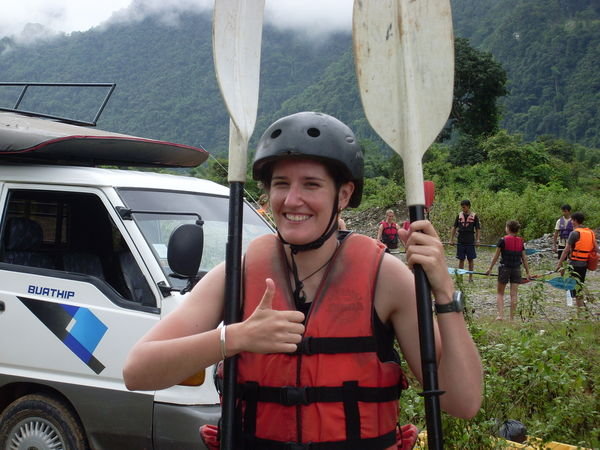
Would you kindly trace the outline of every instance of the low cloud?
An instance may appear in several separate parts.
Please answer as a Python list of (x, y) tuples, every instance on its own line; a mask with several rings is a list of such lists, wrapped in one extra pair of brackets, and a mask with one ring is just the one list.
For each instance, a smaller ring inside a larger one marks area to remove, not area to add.
[[(349, 31), (351, 27), (352, 0), (265, 0), (265, 22), (279, 29), (287, 29), (305, 34), (309, 36), (341, 31)], [(113, 23), (125, 23), (129, 21), (140, 21), (149, 16), (154, 16), (167, 25), (176, 26), (181, 15), (191, 12), (203, 12), (212, 11), (215, 0), (134, 0), (129, 7), (115, 13), (104, 25), (109, 25)]]
[[(20, 12), (27, 17), (16, 16), (6, 20), (0, 18), (0, 37), (9, 36), (18, 44), (29, 44), (43, 39), (47, 39), (75, 31), (85, 31), (93, 27), (106, 28), (112, 24), (138, 22), (150, 16), (156, 17), (166, 26), (177, 26), (182, 15), (193, 13), (212, 11), (215, 0), (134, 0), (127, 6), (113, 12), (108, 16), (106, 10), (101, 10), (101, 3), (92, 2), (96, 5), (80, 0), (65, 0), (63, 6), (50, 6), (43, 0), (28, 0), (36, 5), (29, 11)], [(279, 29), (288, 29), (301, 34), (308, 38), (318, 38), (328, 33), (351, 30), (352, 0), (265, 0), (265, 22)], [(97, 14), (90, 16), (89, 12), (91, 7), (99, 9)]]

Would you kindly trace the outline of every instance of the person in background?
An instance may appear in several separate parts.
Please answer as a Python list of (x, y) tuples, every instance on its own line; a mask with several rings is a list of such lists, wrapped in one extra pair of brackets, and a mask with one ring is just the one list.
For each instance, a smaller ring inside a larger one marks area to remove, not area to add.
[[(463, 270), (465, 258), (468, 260), (468, 270), (472, 272), (474, 269), (474, 261), (477, 256), (475, 248), (480, 242), (480, 223), (479, 218), (475, 213), (470, 210), (471, 205), (470, 200), (466, 199), (461, 201), (461, 207), (462, 211), (458, 214), (451, 230), (450, 245), (454, 245), (454, 239), (458, 230), (457, 245), (457, 250), (456, 257), (459, 261), (459, 268)], [(472, 274), (469, 274), (469, 281), (473, 282)]]
[(589, 228), (583, 226), (585, 215), (581, 212), (577, 212), (571, 215), (571, 220), (573, 224), (573, 230), (568, 237), (566, 245), (560, 257), (555, 271), (564, 270), (562, 263), (568, 258), (569, 264), (572, 268), (574, 277), (578, 280), (578, 284), (575, 290), (571, 290), (571, 296), (575, 298), (577, 307), (584, 307), (582, 290), (586, 277), (589, 257), (593, 250), (599, 252), (598, 246), (594, 232)]
[(269, 213), (268, 196), (265, 194), (261, 194), (258, 200), (258, 203), (259, 207), (256, 211), (263, 216), (267, 217)]
[(430, 221), (413, 222), (409, 231), (401, 230), (401, 238), (407, 243), (407, 264), (384, 252), (383, 245), (365, 235), (338, 232), (338, 211), (360, 205), (363, 183), (363, 153), (352, 131), (340, 121), (323, 113), (304, 112), (287, 116), (273, 123), (259, 139), (253, 165), (253, 176), (264, 183), (278, 232), (258, 237), (250, 243), (244, 256), (242, 321), (218, 327), (223, 318), (226, 279), (224, 262), (207, 273), (174, 311), (162, 318), (131, 350), (123, 371), (127, 389), (154, 390), (169, 387), (225, 358), (237, 357), (238, 418), (236, 425), (237, 448), (350, 448), (376, 450), (396, 449), (403, 438), (397, 426), (400, 393), (407, 383), (394, 348), (395, 338), (410, 370), (422, 380), (415, 284), (411, 268), (419, 263), (429, 279), (438, 319), (433, 322), (438, 369), (441, 408), (452, 415), (468, 419), (478, 412), (482, 397), (482, 365), (465, 323), (460, 293), (456, 292), (447, 268), (443, 246)]
[(505, 231), (508, 234), (498, 240), (496, 251), (492, 260), (489, 268), (486, 273), (489, 275), (499, 257), (501, 258), (498, 272), (497, 295), (497, 315), (496, 320), (504, 320), (504, 295), (506, 286), (510, 281), (510, 320), (513, 320), (517, 305), (518, 299), (518, 286), (522, 282), (521, 271), (521, 264), (525, 267), (527, 278), (531, 278), (523, 239), (517, 235), (520, 229), (520, 223), (514, 220), (510, 220), (506, 222)]
[(573, 225), (571, 219), (571, 207), (568, 203), (561, 206), (561, 217), (556, 222), (554, 230), (552, 251), (557, 253), (557, 258), (560, 258), (565, 247), (568, 238), (573, 229)]
[(398, 232), (399, 228), (398, 224), (395, 221), (395, 215), (393, 210), (390, 209), (386, 211), (386, 215), (385, 220), (381, 221), (378, 228), (377, 236), (377, 240), (383, 243), (387, 248), (387, 252), (398, 248), (399, 238)]

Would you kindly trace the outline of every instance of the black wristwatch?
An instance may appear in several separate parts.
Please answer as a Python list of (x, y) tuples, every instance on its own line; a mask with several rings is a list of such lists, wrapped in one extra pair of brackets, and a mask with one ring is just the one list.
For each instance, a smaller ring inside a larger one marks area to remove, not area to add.
[(442, 304), (442, 305), (435, 303), (435, 310), (436, 314), (440, 314), (452, 312), (462, 312), (465, 306), (463, 300), (461, 291), (454, 291), (451, 302), (447, 304)]

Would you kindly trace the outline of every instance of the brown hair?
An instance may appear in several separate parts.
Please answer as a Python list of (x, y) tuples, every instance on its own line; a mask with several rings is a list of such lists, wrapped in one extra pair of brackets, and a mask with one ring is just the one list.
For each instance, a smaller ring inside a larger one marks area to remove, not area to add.
[(514, 233), (518, 233), (518, 230), (519, 232), (521, 226), (519, 222), (515, 220), (510, 220), (506, 222), (506, 226), (510, 232)]

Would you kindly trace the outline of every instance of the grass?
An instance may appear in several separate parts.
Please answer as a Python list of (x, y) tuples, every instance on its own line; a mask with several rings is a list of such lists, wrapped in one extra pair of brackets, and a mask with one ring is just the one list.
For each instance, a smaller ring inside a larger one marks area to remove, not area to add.
[[(600, 448), (600, 324), (598, 318), (600, 273), (588, 273), (586, 300), (587, 309), (577, 314), (577, 307), (566, 307), (564, 292), (543, 283), (529, 283), (520, 287), (517, 319), (513, 321), (495, 322), (496, 278), (475, 275), (473, 283), (467, 283), (465, 278), (457, 277), (456, 284), (466, 295), (468, 304), (466, 318), (472, 335), (480, 352), (484, 368), (485, 393), (482, 408), (473, 420), (460, 420), (443, 414), (443, 423), (446, 448), (507, 448), (496, 437), (501, 424), (508, 419), (518, 420), (526, 426), (529, 435), (539, 438), (544, 442), (555, 441), (588, 448)], [(413, 423), (422, 429), (425, 425), (422, 398), (417, 394), (421, 390), (417, 381), (413, 378), (409, 389), (403, 393), (401, 423)], [(553, 269), (554, 259), (547, 257), (531, 261), (532, 272), (539, 273)], [(485, 271), (488, 267), (492, 252), (481, 251), (474, 270)], [(449, 253), (449, 264), (456, 267), (453, 255)]]

